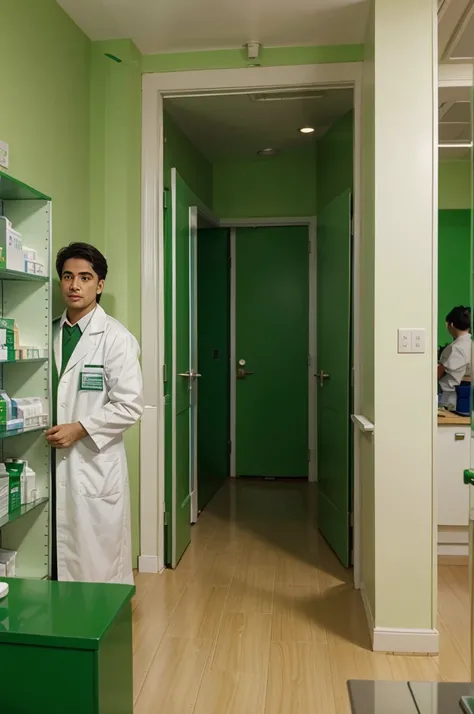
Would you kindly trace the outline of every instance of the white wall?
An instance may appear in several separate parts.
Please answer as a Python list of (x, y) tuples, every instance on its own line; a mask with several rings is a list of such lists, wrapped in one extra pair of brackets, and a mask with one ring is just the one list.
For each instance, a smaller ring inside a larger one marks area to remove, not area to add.
[[(364, 127), (363, 184), (364, 202), (363, 247), (366, 281), (362, 276), (368, 325), (361, 339), (366, 362), (362, 375), (362, 404), (375, 424), (374, 440), (361, 443), (362, 502), (362, 569), (366, 599), (375, 627), (374, 644), (377, 649), (431, 652), (437, 650), (433, 521), (433, 472), (432, 453), (435, 413), (435, 350), (436, 260), (437, 226), (434, 220), (437, 198), (433, 177), (438, 174), (435, 162), (437, 81), (434, 43), (435, 13), (434, 0), (375, 0), (364, 69)], [(404, 327), (424, 328), (426, 336), (425, 355), (399, 355), (397, 351), (397, 329)]]

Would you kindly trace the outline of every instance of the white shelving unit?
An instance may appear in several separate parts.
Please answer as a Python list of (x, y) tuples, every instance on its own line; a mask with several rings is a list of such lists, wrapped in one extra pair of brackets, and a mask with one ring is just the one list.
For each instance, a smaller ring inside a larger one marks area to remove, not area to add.
[[(6, 391), (10, 397), (41, 397), (49, 414), (51, 414), (51, 278), (51, 201), (49, 197), (0, 171), (0, 215), (6, 216), (12, 223), (14, 228), (22, 234), (24, 245), (36, 251), (38, 258), (44, 265), (48, 278), (0, 269), (0, 316), (7, 318), (14, 318), (19, 326), (21, 344), (38, 347), (47, 358), (32, 359), (0, 363), (0, 388)], [(0, 520), (0, 546), (17, 551), (16, 570), (17, 577), (42, 579), (50, 575), (49, 541), (50, 517), (49, 499), (50, 495), (50, 449), (44, 437), (43, 428), (27, 431), (0, 433), (0, 462), (9, 457), (27, 459), (31, 467), (36, 473), (37, 500)]]

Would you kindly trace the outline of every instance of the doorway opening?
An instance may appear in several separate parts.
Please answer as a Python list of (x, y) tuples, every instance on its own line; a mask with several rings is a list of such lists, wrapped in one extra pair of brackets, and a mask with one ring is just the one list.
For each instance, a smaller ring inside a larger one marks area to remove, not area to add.
[(317, 521), (321, 532), (345, 567), (352, 565), (353, 463), (350, 419), (353, 400), (354, 332), (353, 308), (353, 255), (354, 97), (352, 88), (313, 88), (301, 92), (293, 89), (239, 93), (222, 92), (215, 96), (181, 96), (164, 98), (164, 185), (171, 195), (165, 210), (165, 341), (167, 384), (165, 483), (167, 563), (175, 568), (191, 540), (191, 524), (229, 476), (271, 480), (300, 478), (318, 483)]
[[(460, 65), (457, 79), (440, 72), (438, 99), (439, 118), (438, 207), (438, 247), (437, 304), (435, 308), (438, 320), (438, 362), (449, 367), (448, 356), (454, 337), (447, 331), (446, 316), (457, 306), (472, 306), (472, 147), (472, 66), (464, 76)], [(472, 637), (469, 560), (470, 538), (472, 532), (472, 488), (468, 488), (463, 481), (462, 474), (473, 465), (470, 410), (468, 404), (464, 409), (460, 402), (451, 406), (456, 412), (448, 411), (443, 405), (448, 401), (446, 393), (438, 413), (435, 437), (434, 470), (434, 485), (437, 496), (435, 518), (437, 538), (438, 582), (438, 625), (441, 635), (454, 642), (454, 650), (458, 653), (457, 672), (459, 679), (470, 679), (472, 669), (470, 641)], [(470, 378), (468, 369), (462, 378), (468, 391)]]

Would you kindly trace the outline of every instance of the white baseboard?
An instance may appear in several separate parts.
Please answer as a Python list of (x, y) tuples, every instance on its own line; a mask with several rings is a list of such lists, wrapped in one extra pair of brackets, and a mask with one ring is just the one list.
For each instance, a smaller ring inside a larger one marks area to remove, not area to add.
[(159, 564), (157, 556), (142, 555), (138, 557), (138, 571), (145, 573), (159, 573)]
[(373, 650), (383, 652), (399, 654), (436, 655), (439, 653), (439, 635), (438, 630), (432, 629), (416, 629), (382, 628), (376, 627), (373, 632)]
[(390, 628), (375, 627), (374, 618), (365, 588), (361, 584), (361, 594), (371, 638), (373, 651), (401, 654), (434, 655), (439, 653), (439, 634), (437, 630), (433, 629), (412, 629)]
[(371, 639), (373, 642), (373, 634), (375, 627), (374, 619), (369, 600), (368, 599), (366, 591), (363, 582), (360, 586), (360, 591), (363, 603), (366, 616)]

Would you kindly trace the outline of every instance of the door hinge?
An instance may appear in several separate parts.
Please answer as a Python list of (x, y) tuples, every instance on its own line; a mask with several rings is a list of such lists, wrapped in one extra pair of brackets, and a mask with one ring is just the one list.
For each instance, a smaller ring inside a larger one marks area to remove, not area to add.
[(311, 458), (312, 454), (311, 456), (311, 449), (308, 449), (308, 462), (310, 463), (312, 459)]
[(312, 252), (312, 248), (311, 243), (312, 242), (308, 241), (308, 253), (311, 254)]
[(354, 514), (352, 513), (350, 513), (350, 527), (353, 528), (354, 526)]
[(165, 364), (163, 364), (163, 371), (162, 369), (163, 375), (163, 382), (166, 383), (167, 383), (168, 379), (167, 374), (167, 365)]
[(168, 520), (168, 513), (166, 510), (164, 513), (164, 525), (167, 526), (169, 525)]
[(163, 192), (163, 208), (165, 211), (168, 207), (168, 191), (166, 188)]

